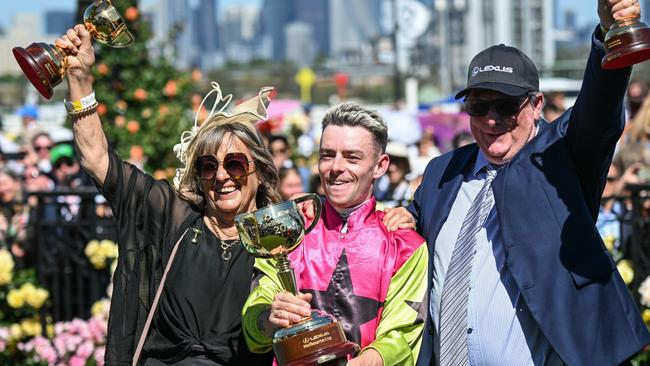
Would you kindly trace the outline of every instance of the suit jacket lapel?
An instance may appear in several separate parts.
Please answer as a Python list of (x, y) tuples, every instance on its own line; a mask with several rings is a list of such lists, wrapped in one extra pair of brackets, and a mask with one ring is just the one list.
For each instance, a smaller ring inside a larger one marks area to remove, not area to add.
[(467, 149), (458, 149), (453, 152), (451, 159), (444, 172), (438, 185), (439, 189), (438, 193), (438, 197), (434, 205), (433, 210), (435, 219), (431, 221), (432, 226), (427, 237), (429, 244), (431, 259), (433, 256), (435, 245), (435, 241), (443, 225), (447, 219), (457, 195), (464, 180), (465, 173), (472, 167), (472, 163), (475, 162), (478, 150), (478, 146), (474, 144)]

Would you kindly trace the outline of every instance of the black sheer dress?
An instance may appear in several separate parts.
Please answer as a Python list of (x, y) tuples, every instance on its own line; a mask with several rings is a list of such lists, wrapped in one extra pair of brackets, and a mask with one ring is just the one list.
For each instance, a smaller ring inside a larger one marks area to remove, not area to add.
[[(241, 311), (249, 293), (252, 279), (254, 258), (248, 255), (238, 241), (222, 241), (213, 234), (204, 223), (203, 219), (199, 217), (182, 241), (167, 279), (157, 313), (154, 319), (152, 329), (144, 347), (143, 359), (155, 358), (169, 364), (190, 358), (186, 361), (197, 362), (193, 358), (206, 359), (218, 365), (234, 364), (245, 365), (256, 365), (250, 354), (238, 352), (247, 349), (241, 338)], [(237, 359), (232, 358), (237, 354)]]

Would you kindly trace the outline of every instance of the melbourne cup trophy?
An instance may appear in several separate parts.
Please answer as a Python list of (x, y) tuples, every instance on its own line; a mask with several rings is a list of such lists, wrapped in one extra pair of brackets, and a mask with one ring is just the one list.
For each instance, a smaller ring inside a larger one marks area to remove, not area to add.
[(602, 59), (601, 64), (604, 69), (615, 69), (630, 66), (644, 61), (650, 59), (650, 28), (637, 17), (632, 17), (617, 20), (606, 33), (604, 40), (605, 49), (607, 53)]
[[(248, 252), (257, 258), (274, 258), (278, 276), (284, 290), (296, 295), (298, 291), (295, 275), (287, 255), (303, 241), (304, 235), (312, 230), (320, 217), (322, 206), (319, 196), (313, 194), (309, 194), (297, 199), (270, 205), (253, 212), (238, 215), (235, 220), (241, 241)], [(273, 338), (273, 347), (278, 363), (284, 366), (307, 365), (344, 365), (347, 361), (347, 356), (359, 351), (358, 345), (347, 341), (342, 325), (331, 315), (318, 310), (312, 310), (311, 316), (276, 332)], [(296, 203), (312, 200), (314, 209), (314, 219), (309, 227), (305, 229), (305, 222)]]
[[(53, 94), (53, 88), (62, 81), (66, 70), (66, 55), (58, 46), (39, 42), (30, 44), (27, 48), (14, 47), (12, 51), (23, 72), (33, 85), (45, 98), (50, 99)], [(92, 35), (94, 39), (109, 46), (117, 48), (125, 47), (133, 43), (134, 38), (127, 28), (123, 19), (109, 0), (97, 0), (84, 11), (83, 24)]]

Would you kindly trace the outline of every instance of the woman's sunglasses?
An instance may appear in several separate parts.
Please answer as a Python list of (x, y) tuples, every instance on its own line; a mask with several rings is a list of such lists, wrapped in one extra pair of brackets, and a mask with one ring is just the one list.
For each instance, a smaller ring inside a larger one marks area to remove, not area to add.
[(473, 117), (482, 117), (488, 114), (489, 111), (492, 107), (501, 117), (510, 117), (518, 114), (524, 102), (528, 100), (528, 96), (517, 98), (501, 98), (490, 101), (482, 100), (466, 99), (465, 102), (466, 110), (469, 115)]
[(253, 161), (249, 161), (244, 153), (227, 153), (222, 161), (219, 161), (215, 156), (210, 154), (197, 157), (196, 162), (196, 170), (198, 175), (201, 180), (213, 180), (216, 176), (219, 164), (221, 164), (230, 177), (237, 180), (249, 175), (255, 171), (249, 171), (249, 165)]
[(35, 145), (34, 148), (35, 151), (39, 151), (44, 150), (50, 151), (51, 150), (53, 146), (51, 145)]

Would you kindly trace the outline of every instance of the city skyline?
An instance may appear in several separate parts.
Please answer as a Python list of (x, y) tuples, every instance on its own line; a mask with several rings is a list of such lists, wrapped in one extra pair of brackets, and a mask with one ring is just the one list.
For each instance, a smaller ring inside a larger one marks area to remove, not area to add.
[[(15, 16), (20, 13), (32, 13), (43, 14), (47, 11), (74, 11), (76, 6), (76, 0), (59, 0), (55, 3), (38, 0), (22, 0), (20, 1), (9, 2), (3, 6), (3, 11), (0, 15), (0, 27), (5, 29), (11, 26)], [(576, 0), (568, 4), (560, 0), (558, 3), (557, 15), (561, 21), (564, 10), (573, 10), (576, 17), (576, 21), (578, 26), (586, 25), (590, 22), (595, 22), (597, 18), (596, 11), (596, 2), (593, 0)], [(225, 8), (237, 4), (242, 5), (246, 4), (259, 6), (262, 0), (219, 0), (220, 8)], [(152, 4), (157, 0), (141, 0), (139, 5), (144, 6)], [(199, 0), (190, 0), (197, 3)]]
[[(439, 88), (444, 95), (464, 83), (469, 56), (492, 44), (503, 43), (518, 47), (536, 61), (542, 75), (548, 77), (557, 72), (564, 75), (581, 72), (581, 64), (572, 59), (557, 58), (558, 49), (583, 49), (597, 21), (594, 8), (594, 20), (580, 19), (587, 12), (578, 8), (595, 6), (596, 1), (576, 0), (570, 10), (566, 3), (558, 0), (495, 0), (492, 6), (486, 7), (482, 0), (409, 0), (423, 12), (430, 12), (430, 20), (424, 20), (424, 29), (410, 39), (407, 32), (399, 32), (396, 52), (391, 37), (393, 26), (391, 0), (243, 0), (140, 0), (140, 8), (151, 22), (153, 37), (149, 42), (156, 54), (173, 56), (175, 66), (181, 69), (197, 68), (206, 71), (219, 69), (230, 62), (244, 64), (257, 60), (289, 63), (299, 66), (314, 66), (316, 61), (325, 70), (343, 70), (361, 78), (373, 76), (390, 77), (393, 70), (439, 81)], [(46, 37), (52, 41), (72, 23), (76, 0), (60, 0), (58, 10), (48, 7), (39, 14), (33, 0), (24, 0), (14, 24), (0, 40), (3, 45), (2, 72), (18, 73), (9, 50), (16, 44), (26, 44), (47, 29)], [(400, 29), (411, 29), (406, 5), (399, 6)], [(167, 38), (174, 26), (182, 25), (170, 43)], [(25, 5), (33, 5), (31, 15)]]
[[(3, 12), (0, 13), (0, 28), (5, 29), (11, 26), (13, 19), (17, 14), (24, 13), (32, 13), (43, 14), (48, 11), (76, 11), (77, 0), (57, 0), (56, 3), (52, 2), (45, 2), (41, 0), (21, 0), (7, 3), (3, 5)], [(262, 0), (219, 0), (220, 8), (226, 8), (234, 4), (245, 5), (254, 5), (259, 6)], [(139, 6), (148, 6), (155, 3), (158, 0), (139, 0)], [(198, 3), (200, 0), (189, 0), (193, 3)]]

